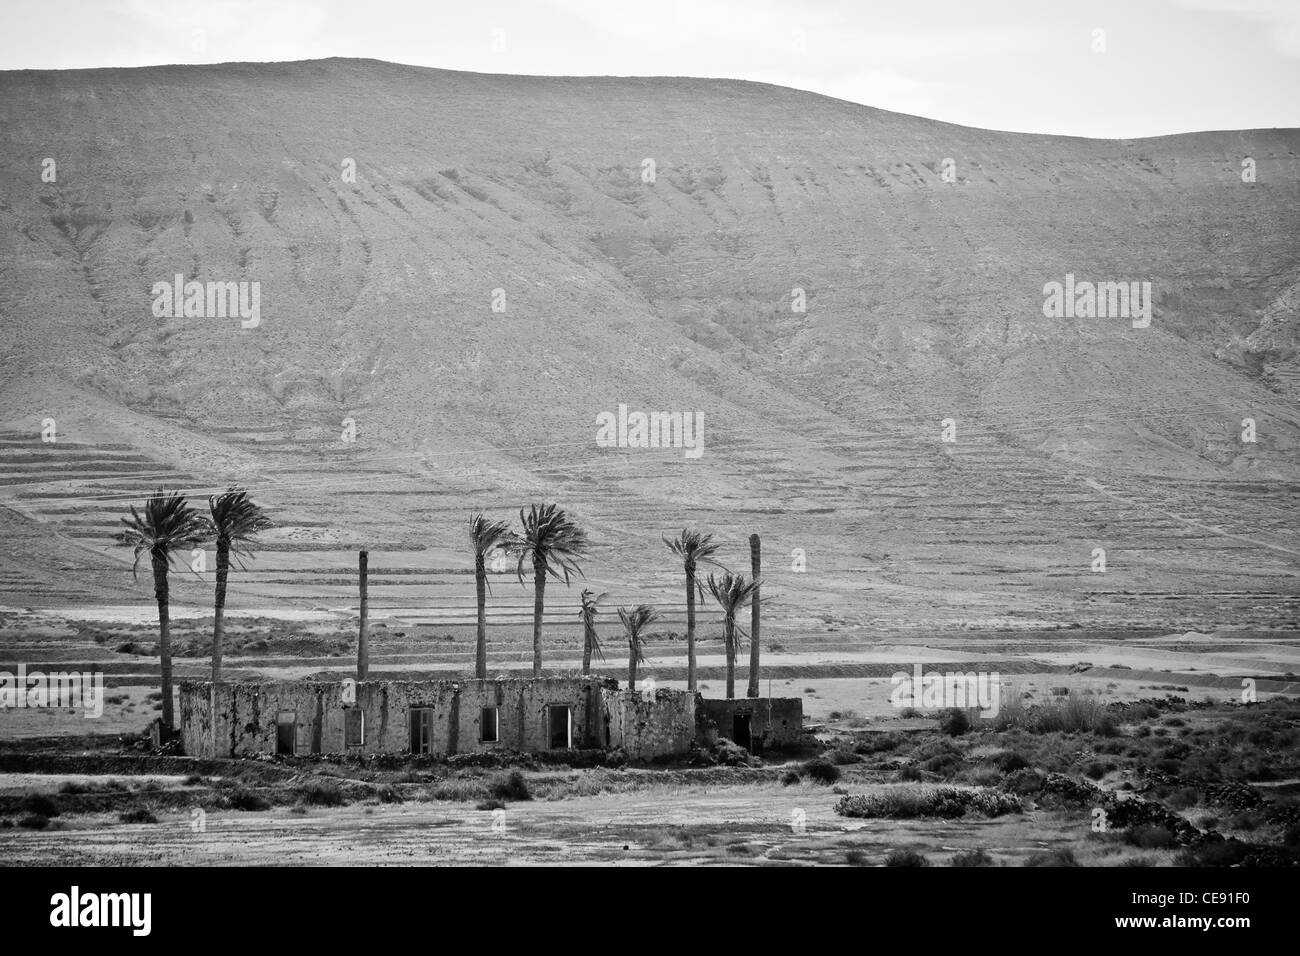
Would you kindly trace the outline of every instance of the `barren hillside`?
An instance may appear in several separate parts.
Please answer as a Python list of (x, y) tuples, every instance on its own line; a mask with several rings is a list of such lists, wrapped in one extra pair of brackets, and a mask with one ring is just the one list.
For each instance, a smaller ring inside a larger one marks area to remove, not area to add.
[[(680, 575), (658, 537), (691, 523), (719, 532), (730, 564), (747, 565), (746, 535), (762, 533), (772, 616), (811, 629), (1152, 624), (1190, 627), (1294, 623), (1300, 603), (1300, 426), (1296, 318), (1300, 280), (1300, 130), (1213, 132), (1126, 142), (1008, 134), (959, 127), (754, 83), (689, 79), (539, 78), (454, 73), (358, 59), (115, 70), (0, 73), (0, 605), (148, 601), (108, 538), (120, 510), (159, 480), (205, 494), (236, 480), (251, 486), (282, 523), (231, 596), (237, 606), (339, 606), (352, 600), (353, 547), (371, 547), (375, 604), (417, 617), (474, 601), (463, 527), (471, 507), (508, 517), (533, 499), (573, 508), (597, 542), (587, 576), (621, 600), (677, 601)], [(187, 280), (260, 282), (261, 325), (244, 330), (238, 319), (155, 316), (151, 288), (179, 273)], [(597, 447), (595, 417), (619, 407), (703, 414), (705, 452)], [(1044, 285), (1070, 274), (1080, 281), (1152, 282), (1153, 319), (1044, 317)], [(493, 588), (500, 604), (529, 601), (511, 575)], [(177, 599), (202, 605), (210, 589), (188, 574)], [(577, 592), (555, 589), (556, 614), (568, 614)], [(1258, 442), (1241, 442), (1242, 419), (1255, 419)], [(41, 442), (43, 420), (56, 420), (57, 441)], [(1094, 548), (1106, 549), (1106, 573), (1092, 571)], [(956, 442), (941, 441), (942, 420), (955, 420)], [(44, 159), (56, 160), (57, 181), (42, 181)], [(1246, 157), (1256, 161), (1256, 182), (1241, 181)]]

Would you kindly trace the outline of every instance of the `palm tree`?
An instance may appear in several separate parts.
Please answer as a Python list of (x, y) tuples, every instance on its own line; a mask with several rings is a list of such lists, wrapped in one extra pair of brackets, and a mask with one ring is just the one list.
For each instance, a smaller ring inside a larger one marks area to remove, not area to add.
[(628, 690), (636, 691), (637, 665), (645, 660), (643, 650), (645, 639), (642, 632), (650, 624), (658, 619), (658, 615), (654, 608), (643, 604), (633, 609), (630, 613), (622, 606), (616, 610), (623, 624), (628, 639), (629, 653)]
[(737, 633), (744, 634), (736, 625), (736, 614), (758, 592), (759, 582), (749, 580), (742, 574), (735, 574), (725, 570), (718, 580), (711, 573), (708, 578), (708, 589), (724, 613), (724, 639), (727, 671), (726, 684), (726, 698), (734, 699), (735, 683), (734, 679)]
[(232, 486), (222, 495), (208, 498), (210, 514), (211, 532), (216, 537), (216, 577), (212, 655), (212, 683), (220, 682), (227, 582), (232, 554), (242, 571), (242, 558), (251, 557), (256, 535), (273, 525), (261, 507), (253, 502), (245, 489)]
[(675, 540), (663, 539), (668, 548), (682, 559), (686, 577), (687, 623), (687, 690), (696, 690), (695, 602), (697, 587), (696, 576), (697, 562), (702, 561), (712, 562), (712, 556), (718, 551), (718, 545), (712, 542), (712, 534), (703, 534), (694, 530), (684, 529)]
[(595, 629), (595, 618), (599, 611), (598, 603), (609, 595), (605, 593), (596, 596), (590, 589), (583, 589), (581, 597), (581, 606), (578, 615), (583, 624), (584, 636), (583, 663), (582, 673), (585, 676), (590, 674), (590, 665), (593, 653), (604, 663), (604, 658)]
[(758, 584), (761, 572), (761, 543), (759, 534), (755, 533), (750, 535), (751, 568), (752, 578), (756, 582), (751, 604), (750, 653), (749, 671), (746, 697), (757, 698), (760, 692), (760, 624), (761, 598)]
[(148, 551), (152, 566), (155, 596), (158, 606), (160, 634), (160, 658), (163, 736), (171, 736), (174, 714), (172, 695), (168, 573), (172, 558), (177, 553), (191, 549), (208, 538), (212, 532), (207, 520), (187, 504), (186, 498), (178, 492), (168, 492), (159, 486), (146, 500), (142, 514), (132, 504), (130, 517), (121, 517), (124, 528), (117, 536), (118, 544), (134, 549), (133, 575), (138, 576), (138, 567), (141, 555)]
[(486, 564), (487, 556), (497, 550), (511, 551), (515, 546), (518, 540), (506, 522), (491, 522), (480, 513), (472, 516), (470, 520), (470, 537), (475, 559), (475, 572), (477, 607), (477, 627), (475, 677), (479, 679), (487, 679), (486, 640), (486, 597), (489, 589)]
[(545, 587), (547, 575), (562, 578), (567, 587), (571, 573), (582, 574), (577, 559), (586, 552), (588, 542), (584, 532), (555, 504), (539, 505), (534, 504), (528, 513), (519, 510), (523, 533), (515, 547), (518, 554), (517, 575), (522, 585), (525, 560), (531, 560), (534, 574), (533, 669), (533, 678), (541, 677), (541, 645)]

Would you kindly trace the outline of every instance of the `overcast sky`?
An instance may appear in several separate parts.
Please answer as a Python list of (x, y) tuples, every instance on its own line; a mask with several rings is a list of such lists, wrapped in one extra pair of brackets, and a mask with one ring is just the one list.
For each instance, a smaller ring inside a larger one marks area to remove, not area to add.
[(49, 69), (354, 56), (468, 71), (563, 75), (665, 75), (751, 79), (811, 90), (878, 107), (986, 128), (1109, 137), (1131, 137), (1207, 129), (1300, 126), (1300, 0), (728, 0), (476, 0), (0, 0), (0, 69)]

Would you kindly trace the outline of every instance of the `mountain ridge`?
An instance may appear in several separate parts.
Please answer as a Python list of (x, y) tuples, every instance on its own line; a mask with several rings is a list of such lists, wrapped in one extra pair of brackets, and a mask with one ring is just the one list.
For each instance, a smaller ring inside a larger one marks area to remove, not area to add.
[[(1191, 583), (1185, 624), (1228, 618), (1195, 592), (1293, 593), (1296, 568), (1276, 555), (1298, 544), (1286, 517), (1300, 483), (1294, 290), (1300, 282), (1300, 130), (1217, 131), (1118, 141), (979, 130), (742, 80), (517, 77), (344, 60), (0, 74), (0, 299), (4, 426), (22, 455), (50, 416), (83, 443), (134, 443), (160, 474), (190, 472), (199, 491), (242, 479), (301, 521), (313, 514), (380, 540), (426, 540), (433, 562), (453, 562), (466, 510), (545, 497), (567, 504), (595, 526), (599, 560), (632, 592), (670, 593), (671, 565), (650, 549), (658, 533), (697, 520), (742, 538), (759, 529), (785, 554), (802, 545), (825, 580), (787, 576), (777, 613), (803, 614), (820, 601), (859, 625), (928, 613), (949, 625), (1020, 613), (1031, 620), (1143, 618), (1155, 611), (1105, 589), (1175, 591)], [(619, 405), (704, 413), (708, 452), (697, 462), (595, 446), (595, 417)], [(1066, 277), (1153, 282), (1154, 322), (1044, 318), (1043, 285)], [(178, 273), (191, 280), (260, 282), (263, 325), (152, 315), (148, 289)], [(147, 487), (82, 468), (67, 486), (13, 466), (10, 507), (80, 541), (53, 513), (56, 492), (91, 510)], [(384, 473), (405, 492), (427, 486), (432, 512), (411, 517), (360, 499)], [(1169, 509), (1225, 534), (1191, 540), (1159, 515)], [(1088, 571), (1093, 546), (1131, 555), (1101, 576)], [(1077, 472), (1130, 492), (1123, 506), (1069, 476)], [(1254, 446), (1236, 439), (1249, 416), (1261, 434)], [(280, 534), (328, 544), (325, 528)], [(58, 181), (41, 182), (43, 159), (56, 159)], [(1256, 182), (1241, 181), (1244, 158), (1258, 164)]]

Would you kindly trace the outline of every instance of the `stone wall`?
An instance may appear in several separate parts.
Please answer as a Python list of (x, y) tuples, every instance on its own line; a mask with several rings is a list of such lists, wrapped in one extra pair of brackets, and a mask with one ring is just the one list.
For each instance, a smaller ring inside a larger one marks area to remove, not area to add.
[(698, 706), (701, 728), (701, 736), (707, 739), (712, 735), (733, 740), (742, 735), (744, 721), (736, 722), (737, 715), (748, 716), (751, 751), (795, 745), (803, 734), (802, 698), (761, 698), (700, 699)]
[[(331, 753), (411, 753), (413, 712), (422, 711), (417, 719), (429, 753), (448, 754), (501, 749), (532, 751), (552, 749), (550, 706), (568, 707), (569, 717), (557, 714), (557, 723), (574, 749), (608, 747), (604, 694), (617, 689), (617, 682), (607, 678), (579, 678), (437, 681), (368, 681), (351, 684), (355, 702), (344, 702), (345, 682), (222, 683), (184, 682), (180, 688), (180, 719), (185, 753), (196, 756), (236, 756), (277, 752), (277, 738), (283, 735), (296, 754)], [(349, 746), (344, 737), (350, 722), (361, 743)], [(485, 719), (495, 718), (495, 733), (485, 733)]]
[(608, 739), (610, 747), (621, 747), (630, 759), (637, 760), (687, 752), (696, 741), (696, 707), (698, 695), (689, 691), (658, 688), (648, 692), (608, 689), (602, 691), (605, 712), (608, 717)]

